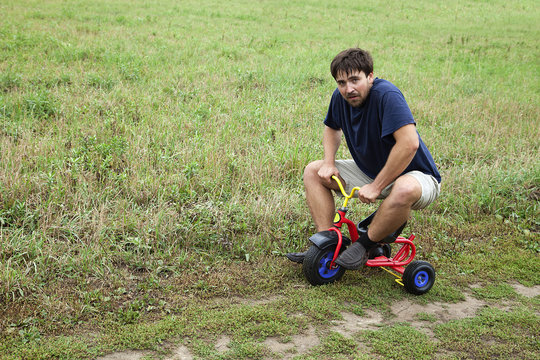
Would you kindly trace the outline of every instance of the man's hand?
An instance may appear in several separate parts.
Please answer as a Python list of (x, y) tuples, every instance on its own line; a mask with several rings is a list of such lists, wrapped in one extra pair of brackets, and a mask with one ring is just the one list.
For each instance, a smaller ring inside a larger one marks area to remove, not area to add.
[(377, 199), (381, 192), (373, 183), (372, 183), (362, 186), (358, 192), (358, 197), (360, 201), (367, 204), (374, 203)]
[(339, 172), (337, 168), (334, 164), (330, 165), (326, 164), (323, 164), (319, 170), (318, 173), (319, 177), (326, 181), (329, 185), (332, 181), (331, 177), (334, 176), (332, 175), (339, 176)]
[(392, 183), (407, 168), (417, 151), (419, 144), (419, 138), (414, 124), (407, 124), (394, 132), (393, 135), (396, 141), (390, 153), (385, 165), (378, 174), (372, 183), (362, 187), (358, 193), (359, 199), (365, 203), (374, 203), (385, 187)]

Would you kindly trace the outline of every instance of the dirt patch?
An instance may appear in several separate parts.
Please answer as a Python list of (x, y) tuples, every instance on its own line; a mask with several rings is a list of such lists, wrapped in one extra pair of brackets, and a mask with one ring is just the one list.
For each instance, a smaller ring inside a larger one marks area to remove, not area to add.
[(217, 339), (215, 346), (216, 350), (220, 353), (224, 353), (228, 351), (229, 347), (229, 345), (231, 341), (230, 337), (224, 335)]
[(320, 340), (316, 333), (314, 327), (309, 327), (306, 332), (306, 333), (293, 336), (291, 342), (283, 343), (275, 338), (267, 338), (264, 343), (273, 353), (281, 355), (281, 359), (290, 359), (297, 355), (306, 353), (307, 351), (320, 343)]
[(409, 300), (403, 300), (391, 306), (391, 311), (396, 317), (394, 321), (397, 322), (406, 322), (410, 323), (414, 326), (417, 324), (418, 314), (426, 314), (436, 318), (436, 322), (446, 322), (457, 319), (462, 319), (468, 317), (473, 317), (480, 308), (487, 306), (485, 302), (482, 301), (465, 294), (465, 300), (461, 302), (452, 304), (436, 302), (427, 304), (417, 304), (413, 303)]
[(533, 286), (531, 287), (527, 287), (521, 284), (517, 283), (512, 283), (514, 284), (510, 284), (518, 294), (525, 296), (530, 298), (535, 297), (540, 295), (540, 285)]
[(347, 312), (342, 313), (343, 320), (334, 322), (334, 324), (331, 329), (331, 331), (337, 332), (345, 336), (349, 336), (352, 334), (361, 330), (365, 330), (376, 329), (381, 326), (384, 322), (384, 318), (380, 313), (369, 310), (365, 310), (365, 315), (361, 316), (357, 315)]
[(186, 346), (180, 346), (175, 350), (172, 358), (169, 359), (171, 360), (192, 360), (193, 358), (189, 350)]
[(102, 357), (97, 358), (97, 360), (138, 360), (140, 359), (148, 353), (141, 351), (125, 351), (123, 352), (118, 352), (106, 355)]
[(273, 338), (267, 338), (264, 343), (270, 350), (274, 353), (284, 354), (293, 352), (295, 348), (295, 344), (293, 341), (285, 343), (281, 342), (277, 339), (272, 337)]

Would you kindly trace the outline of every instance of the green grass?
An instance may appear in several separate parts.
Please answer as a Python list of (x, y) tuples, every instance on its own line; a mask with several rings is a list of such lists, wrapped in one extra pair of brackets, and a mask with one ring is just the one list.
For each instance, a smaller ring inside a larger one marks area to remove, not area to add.
[[(449, 356), (531, 358), (539, 344), (509, 337), (514, 333), (536, 336), (537, 313), (538, 302), (518, 296), (508, 284), (516, 281), (528, 286), (540, 284), (539, 250), (540, 146), (539, 13), (535, 1), (387, 2), (273, 1), (158, 1), (4, 1), (0, 4), (0, 306), (0, 358), (90, 358), (104, 352), (127, 348), (159, 349), (162, 342), (186, 337), (194, 354), (203, 358), (261, 358), (271, 356), (261, 342), (266, 336), (290, 337), (312, 323), (323, 329), (344, 310), (360, 313), (370, 307), (387, 314), (388, 305), (406, 295), (386, 274), (370, 271), (347, 274), (339, 284), (316, 289), (308, 288), (299, 268), (287, 263), (278, 255), (305, 247), (314, 229), (303, 197), (302, 170), (309, 161), (322, 157), (321, 125), (335, 84), (328, 70), (333, 56), (347, 47), (360, 46), (373, 52), (376, 75), (394, 82), (403, 92), (443, 176), (443, 192), (435, 205), (414, 214), (405, 232), (418, 234), (419, 255), (437, 268), (437, 285), (421, 301), (459, 301), (470, 284), (482, 284), (472, 295), (489, 303), (511, 301), (525, 308), (507, 315), (483, 312), (473, 319), (437, 325), (434, 339), (420, 337), (417, 349), (403, 349), (419, 359), (447, 349)], [(369, 351), (391, 358), (385, 337), (417, 334), (405, 325), (393, 325), (368, 335), (376, 339)], [(454, 331), (486, 334), (491, 344), (484, 353), (452, 336)], [(230, 335), (233, 342), (227, 355), (216, 353), (210, 344), (216, 332)], [(361, 358), (365, 356), (348, 345), (329, 354), (330, 358)], [(233, 304), (236, 298), (270, 298), (268, 307)], [(351, 216), (358, 218), (370, 211), (353, 202)], [(339, 341), (340, 334), (322, 333), (323, 343)], [(323, 357), (325, 346), (299, 356)], [(339, 157), (347, 157), (347, 148), (341, 147)], [(204, 313), (209, 300), (216, 308)], [(291, 323), (290, 314), (303, 314)]]

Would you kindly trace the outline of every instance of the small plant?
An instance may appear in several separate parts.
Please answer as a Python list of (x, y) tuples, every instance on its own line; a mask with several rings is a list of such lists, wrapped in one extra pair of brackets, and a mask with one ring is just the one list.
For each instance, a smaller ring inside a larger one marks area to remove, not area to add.
[(23, 82), (22, 75), (18, 73), (13, 73), (8, 71), (3, 73), (0, 76), (0, 93), (14, 91), (22, 87)]
[(110, 91), (115, 85), (115, 81), (113, 79), (106, 77), (101, 76), (97, 74), (89, 74), (87, 77), (87, 85), (98, 89), (106, 91)]
[(427, 313), (418, 313), (416, 316), (417, 319), (421, 321), (431, 322), (432, 323), (437, 322), (438, 319), (437, 318), (435, 315)]
[(30, 95), (25, 98), (23, 103), (23, 107), (28, 115), (38, 120), (48, 119), (57, 117), (60, 111), (56, 100), (48, 93), (44, 91), (41, 91)]

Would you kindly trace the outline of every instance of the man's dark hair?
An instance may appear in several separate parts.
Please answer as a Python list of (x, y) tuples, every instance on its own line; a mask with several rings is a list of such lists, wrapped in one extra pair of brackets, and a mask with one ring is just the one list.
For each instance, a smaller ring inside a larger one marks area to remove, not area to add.
[(339, 53), (333, 60), (331, 64), (331, 73), (335, 80), (339, 72), (343, 72), (348, 75), (355, 71), (363, 71), (366, 76), (373, 72), (373, 60), (369, 52), (359, 48), (350, 48)]

